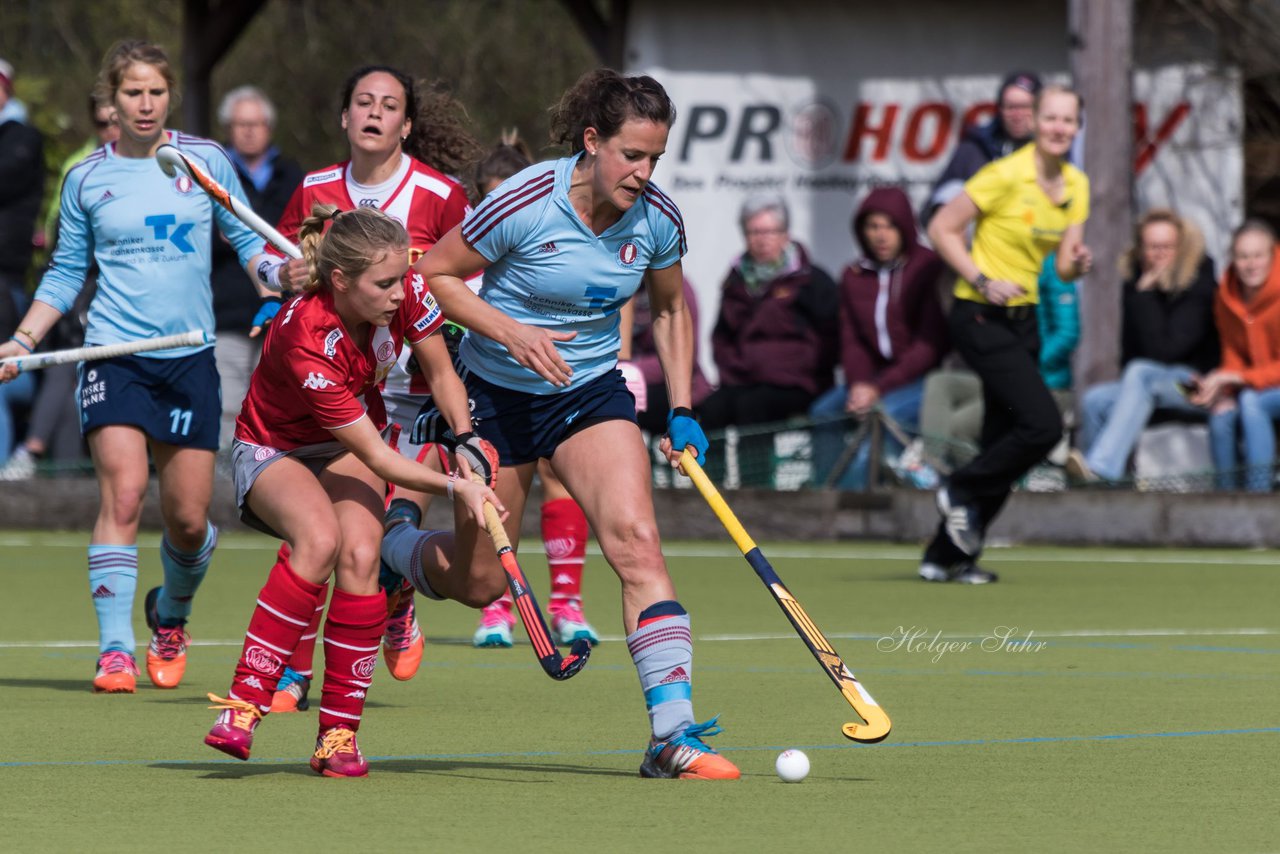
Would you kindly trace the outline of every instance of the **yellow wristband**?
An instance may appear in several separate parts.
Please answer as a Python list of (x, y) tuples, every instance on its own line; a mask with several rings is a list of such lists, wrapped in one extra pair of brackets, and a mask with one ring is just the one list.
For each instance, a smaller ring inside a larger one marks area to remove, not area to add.
[(15, 333), (20, 333), (26, 335), (32, 343), (33, 348), (34, 347), (39, 345), (39, 341), (34, 334), (30, 330), (23, 328), (16, 328)]

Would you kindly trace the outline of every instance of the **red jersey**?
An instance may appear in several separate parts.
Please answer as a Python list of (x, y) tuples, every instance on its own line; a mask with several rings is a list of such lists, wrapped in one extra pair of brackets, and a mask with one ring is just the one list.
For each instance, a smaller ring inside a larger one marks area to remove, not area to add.
[[(410, 238), (410, 263), (414, 262), (462, 220), (470, 209), (466, 192), (461, 183), (406, 154), (410, 166), (403, 179), (380, 209), (403, 225)], [(330, 204), (345, 212), (357, 207), (348, 190), (347, 182), (350, 160), (309, 173), (294, 193), (276, 228), (295, 244), (302, 221), (311, 214), (313, 203)], [(388, 391), (419, 396), (429, 394), (429, 387), (420, 371), (407, 372), (408, 353), (401, 358), (401, 365), (387, 378)], [(406, 292), (424, 287), (421, 277), (411, 268), (406, 275)]]
[(319, 291), (292, 299), (269, 326), (260, 363), (254, 371), (234, 435), (240, 441), (286, 450), (333, 440), (332, 430), (351, 425), (367, 414), (379, 431), (386, 427), (387, 418), (378, 385), (394, 365), (403, 341), (418, 343), (443, 325), (443, 314), (430, 292), (425, 289), (409, 290), (388, 327), (373, 327), (369, 342), (362, 349), (354, 343), (335, 310), (331, 292)]

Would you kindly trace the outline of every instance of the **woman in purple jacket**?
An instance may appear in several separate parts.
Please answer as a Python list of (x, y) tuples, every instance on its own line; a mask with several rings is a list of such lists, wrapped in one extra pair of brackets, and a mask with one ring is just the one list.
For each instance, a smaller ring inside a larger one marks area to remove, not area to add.
[[(843, 414), (860, 420), (878, 407), (909, 431), (917, 429), (925, 375), (938, 365), (948, 348), (945, 319), (940, 306), (940, 281), (946, 267), (934, 252), (918, 243), (917, 230), (907, 195), (895, 186), (874, 189), (856, 210), (851, 229), (864, 257), (845, 268), (840, 288), (840, 355), (846, 382), (827, 391), (809, 408), (813, 420), (827, 422), (814, 430), (814, 466), (816, 483), (826, 483), (842, 451), (845, 423), (830, 420)], [(866, 486), (871, 444), (865, 442), (835, 482), (840, 489), (860, 489)], [(884, 436), (888, 451), (901, 452), (901, 446), (889, 435)]]

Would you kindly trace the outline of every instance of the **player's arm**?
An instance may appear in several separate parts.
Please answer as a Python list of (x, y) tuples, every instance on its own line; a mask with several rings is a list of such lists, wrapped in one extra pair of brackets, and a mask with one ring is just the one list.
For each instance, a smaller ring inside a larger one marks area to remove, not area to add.
[(455, 435), (471, 432), (472, 426), (466, 389), (454, 368), (442, 334), (436, 333), (412, 345), (414, 356), (431, 391), (432, 401), (443, 415)]
[(645, 273), (653, 320), (652, 327), (654, 342), (663, 371), (671, 408), (690, 408), (694, 353), (694, 330), (690, 311), (684, 297), (682, 264), (678, 262), (661, 270), (650, 269)]
[(449, 495), (464, 503), (478, 524), (485, 525), (483, 502), (488, 501), (505, 517), (505, 509), (493, 491), (488, 487), (472, 481), (454, 478), (407, 459), (388, 445), (366, 415), (351, 424), (331, 430), (332, 435), (375, 474), (384, 480), (415, 491), (439, 495)]
[(414, 265), (414, 269), (421, 275), (451, 321), (502, 344), (520, 364), (557, 386), (568, 385), (572, 371), (555, 348), (555, 342), (569, 340), (576, 336), (576, 332), (559, 332), (522, 324), (487, 303), (468, 289), (465, 280), (482, 270), (491, 262), (463, 239), (460, 226), (453, 229)]

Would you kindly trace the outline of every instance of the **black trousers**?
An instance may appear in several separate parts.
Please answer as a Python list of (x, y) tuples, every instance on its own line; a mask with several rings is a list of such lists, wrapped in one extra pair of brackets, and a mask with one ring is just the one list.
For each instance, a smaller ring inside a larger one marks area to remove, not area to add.
[[(794, 415), (804, 415), (816, 396), (802, 389), (764, 384), (737, 386), (722, 386), (705, 399), (697, 409), (700, 424), (708, 433), (730, 426), (747, 426), (782, 421)], [(774, 439), (773, 434), (745, 435), (739, 439), (739, 458), (741, 462), (741, 481), (744, 486), (767, 486), (769, 482)], [(725, 442), (721, 439), (710, 440), (706, 471), (711, 480), (722, 481), (725, 470)]]
[[(952, 344), (982, 381), (985, 412), (978, 455), (966, 465), (952, 473), (947, 484), (952, 503), (976, 505), (984, 532), (1006, 503), (1015, 483), (1047, 455), (1060, 439), (1063, 429), (1061, 414), (1039, 371), (1039, 334), (1034, 305), (1006, 308), (957, 299), (948, 318)], [(966, 557), (949, 541), (941, 524), (925, 553), (925, 559), (948, 566)]]

